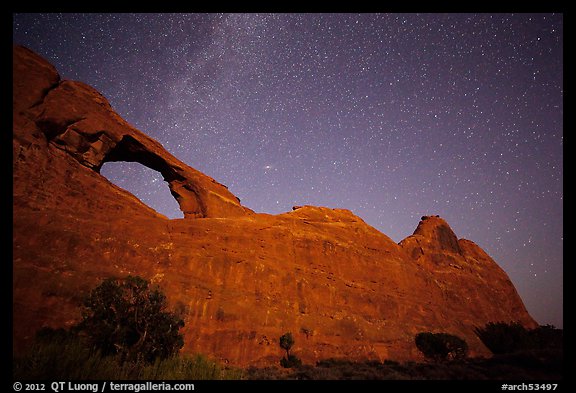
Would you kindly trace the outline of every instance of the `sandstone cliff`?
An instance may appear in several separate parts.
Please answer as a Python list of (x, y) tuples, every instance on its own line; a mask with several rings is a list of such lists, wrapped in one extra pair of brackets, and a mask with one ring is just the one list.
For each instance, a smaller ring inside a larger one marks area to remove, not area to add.
[[(420, 331), (447, 332), (466, 338), (474, 355), (489, 354), (472, 330), (490, 321), (519, 321), (530, 328), (536, 326), (504, 271), (476, 243), (458, 238), (444, 220), (435, 216), (423, 217), (414, 234), (397, 244), (348, 210), (303, 206), (279, 215), (258, 214), (242, 206), (239, 200), (224, 186), (173, 157), (161, 145), (121, 119), (101, 94), (83, 83), (61, 80), (54, 66), (24, 47), (13, 47), (13, 334), (16, 353), (22, 350), (41, 326), (68, 327), (79, 320), (81, 298), (105, 277), (138, 274), (161, 286), (174, 308), (185, 317), (185, 352), (200, 352), (234, 365), (276, 364), (283, 353), (278, 346), (278, 336), (290, 330), (297, 340), (293, 352), (307, 362), (329, 357), (392, 359), (420, 359), (413, 336)], [(135, 161), (162, 173), (186, 218), (169, 220), (100, 175), (99, 170), (106, 161)]]

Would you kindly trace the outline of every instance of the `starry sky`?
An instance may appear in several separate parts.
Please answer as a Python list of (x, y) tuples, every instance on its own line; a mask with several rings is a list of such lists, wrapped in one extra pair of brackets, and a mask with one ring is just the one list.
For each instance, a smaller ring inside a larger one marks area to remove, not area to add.
[[(531, 314), (541, 324), (563, 325), (563, 14), (13, 14), (13, 42), (31, 48), (55, 65), (64, 79), (80, 80), (98, 89), (125, 120), (155, 139), (180, 160), (223, 183), (252, 210), (274, 214), (289, 211), (293, 205), (309, 204), (350, 210), (397, 242), (413, 233), (422, 215), (439, 215), (447, 220), (458, 237), (475, 241), (508, 273)], [(169, 218), (183, 217), (160, 174), (137, 163), (106, 163), (101, 173)]]

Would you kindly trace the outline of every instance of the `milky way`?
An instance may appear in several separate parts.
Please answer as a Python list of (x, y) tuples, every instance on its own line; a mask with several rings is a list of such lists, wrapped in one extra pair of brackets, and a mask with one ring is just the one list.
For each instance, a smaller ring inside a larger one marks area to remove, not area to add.
[[(541, 323), (562, 327), (563, 203), (563, 17), (557, 14), (169, 14), (13, 14), (13, 41), (41, 54), (56, 66), (63, 78), (84, 81), (104, 94), (121, 117), (158, 141), (177, 158), (228, 186), (244, 205), (258, 212), (279, 213), (304, 204), (347, 208), (397, 242), (412, 233), (422, 215), (437, 214), (446, 219), (457, 235), (474, 241), (489, 253), (511, 278), (531, 314)], [(168, 217), (182, 217), (160, 174), (136, 164), (105, 164), (102, 173)]]

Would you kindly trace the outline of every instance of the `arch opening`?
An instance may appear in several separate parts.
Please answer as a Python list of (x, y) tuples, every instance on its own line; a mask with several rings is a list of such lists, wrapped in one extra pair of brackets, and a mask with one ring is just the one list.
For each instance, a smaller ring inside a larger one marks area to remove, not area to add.
[(180, 218), (185, 218), (178, 203), (172, 194), (168, 185), (161, 173), (146, 166), (138, 162), (122, 161), (109, 161), (104, 163), (100, 169), (100, 174), (117, 186), (129, 192), (135, 196), (143, 203), (157, 212), (171, 219)]

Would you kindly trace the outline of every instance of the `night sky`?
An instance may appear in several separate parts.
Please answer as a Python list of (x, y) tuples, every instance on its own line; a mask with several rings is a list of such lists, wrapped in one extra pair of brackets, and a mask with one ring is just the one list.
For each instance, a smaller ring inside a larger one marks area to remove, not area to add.
[[(64, 79), (80, 80), (100, 90), (123, 119), (158, 141), (180, 160), (225, 184), (249, 209), (274, 214), (289, 211), (293, 205), (307, 204), (348, 209), (397, 242), (413, 233), (422, 215), (439, 215), (447, 220), (459, 238), (474, 240), (508, 273), (532, 316), (540, 323), (562, 327), (563, 231), (563, 15), (559, 14), (91, 14), (13, 14), (13, 42), (27, 46), (53, 63)], [(170, 218), (183, 216), (160, 174), (138, 164), (106, 163), (101, 173)]]

